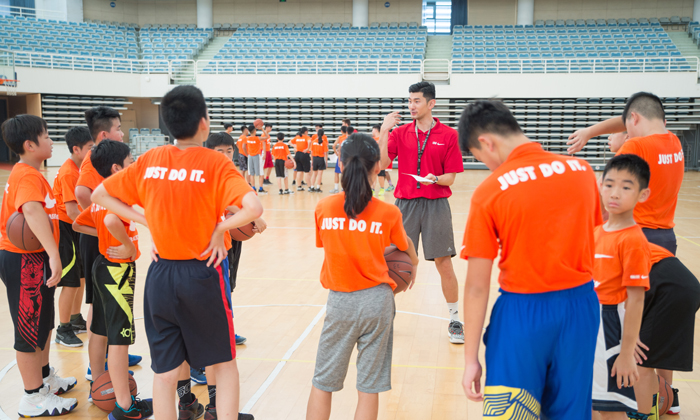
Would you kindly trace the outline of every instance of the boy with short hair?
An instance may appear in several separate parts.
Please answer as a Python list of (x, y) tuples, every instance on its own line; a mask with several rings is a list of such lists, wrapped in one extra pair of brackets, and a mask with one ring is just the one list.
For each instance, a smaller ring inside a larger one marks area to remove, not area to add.
[(335, 155), (337, 158), (334, 171), (334, 189), (328, 192), (334, 194), (340, 192), (340, 176), (341, 172), (340, 165), (340, 154), (342, 142), (347, 138), (347, 126), (343, 125), (341, 128), (341, 134), (338, 138), (334, 143), (333, 148)]
[(246, 139), (249, 134), (248, 128), (246, 125), (242, 125), (240, 129), (241, 129), (241, 134), (237, 140), (236, 144), (238, 151), (238, 166), (244, 177), (250, 185), (250, 178), (247, 172), (248, 170), (248, 162), (246, 146)]
[[(109, 420), (135, 420), (144, 419), (153, 415), (152, 400), (140, 400), (130, 395), (128, 363), (128, 347), (134, 344), (135, 334), (133, 308), (136, 273), (136, 261), (140, 255), (138, 244), (138, 233), (134, 222), (120, 217), (94, 202), (90, 207), (82, 211), (73, 224), (75, 231), (98, 237), (99, 255), (92, 266), (95, 295), (91, 328), (92, 335), (89, 342), (89, 353), (93, 377), (97, 378), (105, 372), (102, 362), (109, 346), (108, 365), (116, 402), (116, 406), (109, 416)], [(121, 142), (104, 140), (92, 150), (91, 161), (97, 173), (105, 179), (127, 168), (133, 161), (129, 146)]]
[[(157, 418), (175, 419), (175, 395), (181, 368), (187, 364), (195, 368), (210, 366), (216, 375), (219, 394), (225, 397), (218, 401), (217, 414), (224, 420), (232, 420), (238, 415), (239, 383), (230, 295), (221, 263), (227, 256), (223, 233), (261, 217), (262, 205), (230, 160), (221, 154), (201, 147), (209, 133), (209, 121), (205, 99), (200, 90), (193, 86), (177, 86), (164, 96), (160, 106), (161, 117), (170, 132), (177, 140), (176, 145), (168, 145), (149, 150), (127, 169), (107, 179), (93, 194), (94, 202), (125, 218), (146, 224), (150, 229), (158, 258), (150, 266), (145, 285), (144, 318), (154, 373), (154, 411)], [(200, 413), (198, 406), (180, 407), (179, 419), (192, 418)], [(241, 209), (225, 221), (219, 222), (223, 211)], [(134, 210), (131, 205), (139, 205), (145, 210), (145, 216)], [(190, 312), (197, 313), (197, 317), (182, 315)], [(197, 196), (205, 199), (193, 201)]]
[[(277, 142), (272, 149), (272, 155), (275, 160), (275, 169), (278, 182), (279, 190), (280, 195), (293, 193), (288, 188), (287, 168), (284, 165), (289, 158), (290, 152), (288, 147), (284, 142), (284, 133), (281, 132), (277, 134)], [(282, 181), (284, 178), (284, 191), (282, 188)], [(292, 161), (294, 164), (294, 168), (296, 168), (296, 162)]]
[[(602, 223), (596, 178), (590, 165), (583, 160), (546, 152), (539, 144), (528, 139), (507, 107), (497, 101), (478, 101), (466, 107), (459, 122), (459, 141), (463, 151), (468, 150), (494, 172), (478, 186), (472, 197), (461, 256), (469, 261), (464, 293), (464, 308), (465, 369), (462, 387), (471, 401), (484, 401), (484, 415), (505, 417), (507, 413), (520, 413), (521, 417), (591, 419), (594, 354), (599, 323), (599, 305), (592, 279), (595, 248), (594, 227)], [(499, 256), (501, 293), (496, 302), (484, 339), (486, 347), (486, 382), (483, 391), (480, 382), (482, 371), (478, 353), (488, 301), (493, 260)], [(553, 190), (557, 197), (552, 201)]]
[(59, 217), (60, 235), (59, 250), (63, 271), (60, 285), (62, 289), (58, 304), (60, 324), (56, 330), (56, 342), (69, 347), (78, 347), (84, 344), (76, 335), (76, 332), (86, 332), (86, 323), (80, 312), (85, 279), (79, 249), (79, 234), (73, 230), (72, 224), (82, 210), (75, 196), (75, 189), (79, 176), (79, 169), (85, 157), (90, 151), (94, 143), (88, 129), (84, 127), (72, 127), (64, 136), (71, 155), (60, 168), (54, 181), (53, 190)]
[(261, 158), (260, 157), (263, 152), (263, 143), (259, 137), (257, 137), (257, 128), (253, 125), (251, 125), (247, 128), (250, 134), (246, 139), (246, 150), (248, 157), (248, 166), (250, 177), (251, 185), (255, 190), (255, 177), (258, 176), (260, 181), (259, 193), (264, 193), (268, 192), (263, 189), (263, 174)]
[(272, 123), (265, 123), (264, 126), (263, 134), (261, 135), (261, 139), (264, 143), (264, 150), (265, 150), (263, 167), (264, 173), (264, 178), (263, 185), (272, 185), (272, 182), (269, 180), (271, 172), (274, 167), (274, 163), (273, 158), (271, 152), (271, 138), (270, 133), (273, 127)]
[[(640, 226), (635, 223), (633, 213), (636, 203), (645, 201), (649, 195), (649, 165), (641, 158), (634, 155), (618, 155), (608, 162), (602, 176), (601, 194), (602, 202), (609, 215), (607, 222), (595, 228), (595, 258), (593, 274), (596, 292), (599, 298), (601, 322), (598, 334), (595, 357), (593, 391), (593, 411), (599, 411), (603, 420), (621, 419), (626, 420), (628, 411), (636, 411), (634, 419), (647, 420), (651, 414), (651, 393), (644, 392), (639, 383), (640, 373), (636, 365), (635, 352), (641, 324), (644, 305), (644, 292), (649, 289), (650, 254), (649, 245)], [(634, 398), (637, 393), (645, 399)]]
[[(41, 118), (31, 115), (19, 115), (5, 121), (2, 125), (2, 135), (9, 149), (20, 156), (20, 161), (13, 167), (5, 187), (0, 213), (0, 277), (6, 286), (10, 313), (14, 327), (14, 345), (17, 363), (25, 391), (19, 403), (18, 414), (23, 417), (50, 416), (64, 414), (73, 410), (78, 405), (75, 398), (60, 398), (55, 395), (71, 390), (78, 382), (73, 378), (59, 378), (49, 366), (49, 352), (51, 333), (53, 327), (55, 287), (61, 279), (62, 267), (58, 246), (60, 233), (58, 212), (52, 189), (39, 170), (43, 162), (52, 156), (52, 141), (49, 137), (46, 122)], [(36, 251), (25, 251), (17, 247), (9, 240), (6, 228), (9, 217), (16, 212), (23, 213), (25, 221), (43, 247)]]

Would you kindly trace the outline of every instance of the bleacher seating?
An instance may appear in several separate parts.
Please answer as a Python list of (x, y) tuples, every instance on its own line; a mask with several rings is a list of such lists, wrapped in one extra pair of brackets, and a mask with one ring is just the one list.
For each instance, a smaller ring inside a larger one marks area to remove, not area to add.
[(210, 42), (213, 37), (213, 29), (196, 28), (196, 25), (179, 25), (176, 27), (152, 27), (144, 27), (140, 29), (139, 34), (140, 45), (142, 50), (142, 58), (146, 60), (188, 60), (192, 59)]
[(59, 95), (42, 95), (42, 116), (47, 122), (49, 135), (55, 141), (63, 141), (65, 134), (71, 127), (78, 126), (87, 126), (84, 113), (88, 109), (93, 107), (102, 105), (112, 107), (120, 111), (125, 110), (127, 105), (132, 104), (126, 98), (120, 97), (73, 96)]

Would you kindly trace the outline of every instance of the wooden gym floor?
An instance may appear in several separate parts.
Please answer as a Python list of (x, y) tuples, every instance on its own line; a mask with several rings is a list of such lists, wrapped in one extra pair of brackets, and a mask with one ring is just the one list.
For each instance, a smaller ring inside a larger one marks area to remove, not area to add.
[[(258, 420), (304, 419), (318, 341), (321, 330), (327, 293), (318, 280), (323, 254), (315, 245), (313, 211), (317, 202), (328, 194), (297, 193), (290, 196), (278, 196), (275, 185), (268, 187), (269, 194), (259, 196), (265, 208), (264, 218), (268, 224), (268, 230), (243, 245), (237, 288), (233, 296), (236, 332), (248, 338), (248, 343), (238, 347), (238, 364), (241, 376), (241, 409), (254, 414)], [(481, 404), (467, 401), (462, 389), (463, 347), (449, 343), (447, 336), (447, 311), (435, 265), (424, 261), (419, 266), (417, 282), (413, 290), (397, 296), (392, 381), (392, 390), (380, 395), (380, 419), (477, 419), (481, 417)], [(677, 210), (678, 257), (700, 278), (700, 173), (690, 172), (685, 175)], [(23, 391), (19, 371), (14, 366), (13, 333), (4, 287), (0, 287), (0, 420), (17, 417), (17, 407)], [(87, 346), (71, 349), (52, 343), (51, 363), (62, 376), (76, 376), (79, 385), (66, 396), (78, 398), (79, 406), (66, 419), (105, 419), (108, 415), (87, 402), (88, 384), (84, 376), (88, 365)], [(137, 287), (135, 311), (138, 338), (130, 352), (145, 357), (140, 365), (133, 368), (142, 398), (151, 397), (153, 376), (143, 322), (143, 286), (149, 261), (150, 234), (140, 226), (141, 257), (137, 263)], [(488, 175), (488, 171), (467, 171), (457, 177), (450, 200), (457, 245), (461, 244), (472, 191)], [(677, 374), (675, 384), (679, 389), (683, 420), (700, 419), (700, 325), (696, 330), (695, 372)], [(357, 398), (355, 389), (356, 369), (351, 364), (343, 390), (334, 395), (332, 419), (352, 419)], [(455, 257), (454, 267), (462, 289), (468, 263)], [(205, 405), (208, 401), (206, 386), (194, 386), (193, 390)], [(497, 268), (493, 274), (491, 304), (498, 297)], [(324, 191), (332, 189), (333, 171), (324, 172)], [(57, 168), (51, 168), (45, 173), (49, 183), (53, 182)], [(5, 184), (9, 171), (0, 169), (0, 181)], [(383, 199), (393, 203), (391, 192)], [(83, 306), (83, 315), (87, 316), (87, 306)], [(80, 338), (86, 341), (88, 336), (81, 333)]]

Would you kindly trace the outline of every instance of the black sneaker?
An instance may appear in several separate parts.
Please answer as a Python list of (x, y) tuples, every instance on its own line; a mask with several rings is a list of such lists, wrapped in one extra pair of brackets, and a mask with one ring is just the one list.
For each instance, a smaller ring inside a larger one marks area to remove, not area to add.
[(301, 185), (303, 186), (308, 185), (304, 182), (306, 181), (301, 181)]
[(298, 188), (297, 186), (297, 191), (305, 191), (305, 189), (303, 187), (299, 186)]
[(263, 184), (266, 185), (272, 185), (272, 182), (267, 179), (264, 179)]
[(244, 413), (238, 413), (238, 420), (254, 420), (254, 416), (252, 414)]
[(672, 388), (673, 394), (673, 402), (670, 408), (668, 409), (667, 414), (675, 415), (679, 415), (680, 413), (680, 407), (678, 398), (679, 394), (679, 390), (675, 388)]
[(56, 330), (56, 335), (55, 342), (62, 345), (69, 347), (78, 347), (83, 346), (83, 341), (76, 336), (74, 331), (72, 325), (71, 326), (63, 327), (59, 326)]
[(196, 397), (190, 404), (184, 405), (180, 402), (178, 402), (178, 406), (179, 412), (178, 420), (194, 420), (198, 419), (204, 415), (205, 409), (203, 405), (199, 403)]
[(320, 193), (322, 193), (323, 192), (321, 188), (319, 187), (320, 188), (316, 188), (315, 192)]
[(284, 192), (281, 188), (279, 191), (279, 195), (283, 195), (284, 193)]
[(292, 193), (289, 189), (285, 189), (283, 193), (286, 195), (286, 194), (290, 194)]
[(294, 180), (293, 179), (292, 186), (296, 185), (296, 181)]
[(79, 317), (74, 320), (70, 321), (75, 334), (86, 333), (87, 329), (86, 320), (80, 315)]
[(210, 405), (207, 405), (205, 411), (204, 420), (217, 420), (217, 418), (216, 407)]
[(125, 411), (117, 405), (116, 405), (114, 410), (108, 416), (109, 420), (139, 420), (147, 418), (153, 415), (153, 404), (152, 399), (140, 400), (132, 396), (132, 407), (127, 411)]

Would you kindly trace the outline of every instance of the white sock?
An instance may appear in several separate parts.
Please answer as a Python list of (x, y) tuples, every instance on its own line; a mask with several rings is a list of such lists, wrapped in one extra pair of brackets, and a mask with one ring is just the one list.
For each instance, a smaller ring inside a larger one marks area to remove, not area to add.
[(460, 321), (458, 312), (459, 302), (454, 302), (456, 303), (447, 303), (448, 309), (450, 316), (450, 320), (453, 321)]
[(336, 183), (333, 185), (335, 186), (335, 190), (339, 190), (339, 185), (340, 184)]

